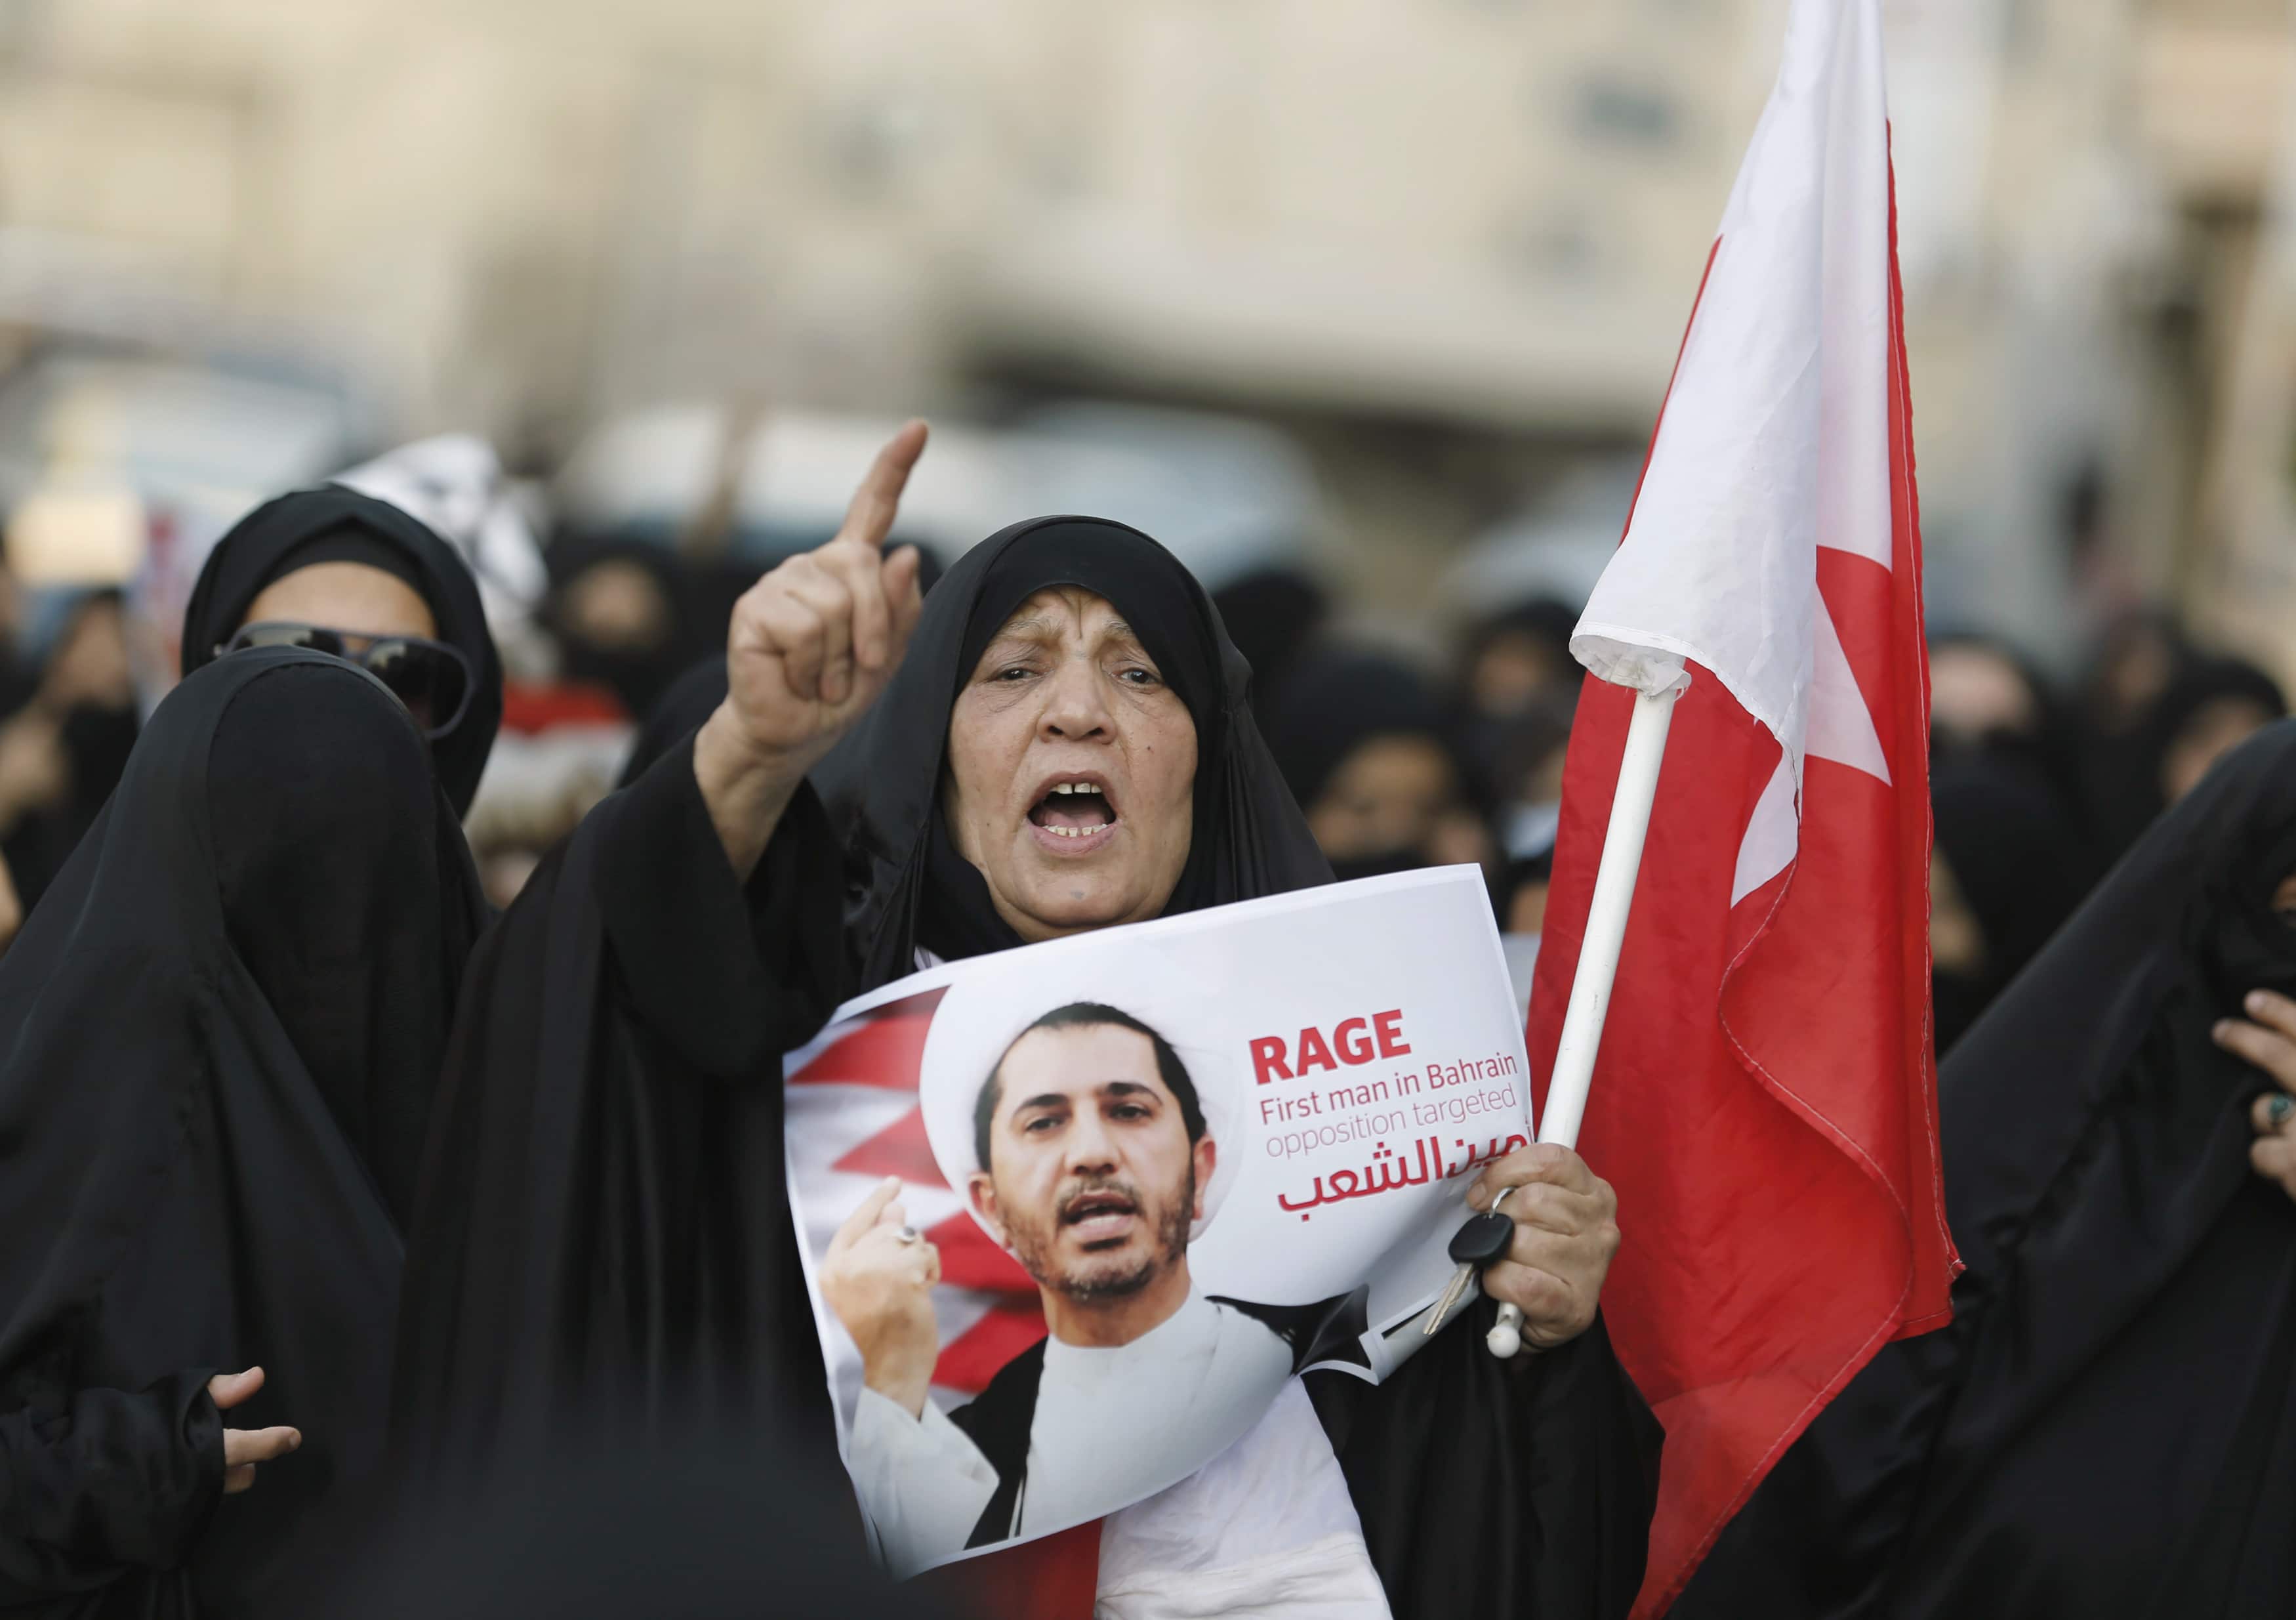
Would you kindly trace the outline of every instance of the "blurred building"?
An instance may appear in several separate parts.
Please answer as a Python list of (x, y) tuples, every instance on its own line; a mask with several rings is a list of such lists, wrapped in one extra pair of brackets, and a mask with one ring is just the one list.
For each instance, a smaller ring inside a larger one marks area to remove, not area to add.
[[(324, 377), (394, 434), (476, 427), (528, 458), (562, 455), (588, 425), (684, 400), (750, 413), (791, 404), (886, 415), (921, 407), (999, 424), (1069, 394), (1207, 407), (1273, 422), (1304, 449), (1324, 497), (1312, 544), (1359, 599), (1397, 614), (1429, 600), (1430, 565), (1646, 436), (1729, 183), (1775, 67), (1784, 0), (1149, 0), (1118, 7), (1038, 0), (0, 0), (0, 332), (199, 355)], [(2056, 657), (2071, 651), (2095, 597), (2195, 583), (2209, 541), (2200, 512), (2275, 136), (2286, 53), (2284, 6), (2210, 0), (1887, 0), (1917, 432), (1939, 619), (2010, 629)]]
[(2179, 201), (2185, 268), (2194, 313), (2187, 340), (2189, 374), (2183, 437), (2190, 448), (2191, 518), (2172, 561), (2179, 590), (2204, 633), (2265, 662), (2289, 690), (2296, 691), (2296, 102), (2288, 95), (2296, 70), (2285, 0), (2161, 3), (2152, 21), (2146, 84), (2151, 123)]

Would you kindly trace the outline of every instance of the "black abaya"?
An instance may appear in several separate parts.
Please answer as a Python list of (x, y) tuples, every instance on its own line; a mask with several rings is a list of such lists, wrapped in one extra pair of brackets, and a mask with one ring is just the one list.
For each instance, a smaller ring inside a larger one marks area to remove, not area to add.
[(2296, 1205), (2251, 1172), (2249, 1107), (2270, 1082), (2210, 1038), (2251, 988), (2296, 993), (2296, 930), (2268, 906), (2275, 885), (2296, 868), (2296, 724), (2279, 723), (2241, 745), (2158, 823), (1956, 1049), (1940, 1076), (1947, 1211), (1965, 1262), (1950, 1328), (1887, 1347), (1811, 1427), (1739, 1515), (1674, 1611), (1679, 1616), (1872, 1616), (1925, 1620), (1971, 1615), (2204, 1620), (2292, 1613), (2296, 1597)]
[[(831, 1425), (815, 1327), (784, 1192), (780, 1062), (846, 997), (912, 972), (921, 946), (946, 957), (1003, 944), (983, 882), (939, 835), (939, 794), (950, 705), (979, 649), (1023, 597), (1049, 585), (1080, 584), (1114, 601), (1195, 720), (1199, 743), (1194, 843), (1171, 909), (1220, 904), (1328, 881), (1329, 873), (1260, 739), (1249, 705), (1250, 673), (1198, 584), (1146, 536), (1096, 519), (1052, 519), (1013, 527), (973, 549), (937, 586), (890, 687), (798, 794), (746, 888), (737, 890), (694, 778), (689, 738), (603, 804), (539, 870), (474, 961), (433, 1131), (409, 1254), (395, 1413), (417, 1465), (440, 1470), (489, 1455), (497, 1467), (532, 1468), (554, 1427), (614, 1435), (714, 1413), (739, 1422), (776, 1402), (801, 1410), (823, 1437)], [(1376, 1389), (1312, 1386), (1398, 1616), (1464, 1611), (1538, 1616), (1622, 1614), (1639, 1582), (1656, 1477), (1657, 1428), (1597, 1328), (1562, 1349), (1501, 1366), (1481, 1350), (1488, 1304)]]
[(541, 865), (473, 955), (441, 1084), (409, 1240), (392, 1418), (418, 1482), (488, 1468), (519, 1471), (564, 1435), (652, 1431), (668, 1420), (737, 1426), (823, 1377), (783, 1187), (781, 1054), (815, 1032), (839, 1001), (839, 875), (816, 800), (801, 790), (746, 887), (738, 887), (695, 780), (690, 736), (596, 808)]
[(838, 1466), (792, 1451), (767, 1429), (664, 1435), (658, 1446), (603, 1454), (579, 1447), (553, 1460), (545, 1477), (452, 1505), (347, 1563), (308, 1612), (324, 1620), (953, 1620), (914, 1586), (897, 1588), (871, 1568), (862, 1537), (835, 1499), (816, 1487), (816, 1470)]
[(719, 652), (691, 666), (676, 678), (644, 717), (615, 785), (618, 789), (633, 785), (657, 761), (692, 736), (726, 697), (729, 690), (725, 655)]
[(1931, 969), (1936, 1050), (1942, 1057), (2037, 954), (2078, 904), (2082, 889), (2077, 831), (2043, 781), (2013, 755), (1968, 752), (1939, 759), (1932, 765), (1931, 785), (1936, 851), (1944, 860), (1981, 935), (1981, 956), (1965, 967)]
[[(277, 1584), (332, 1506), (357, 1491), (381, 1462), (400, 1249), (398, 1216), (480, 900), (458, 826), (433, 781), (423, 738), (381, 683), (348, 663), (310, 654), (271, 650), (236, 655), (188, 678), (159, 707), (117, 790), (0, 970), (0, 1606), (13, 1615), (167, 1616), (276, 1612)], [(204, 1390), (209, 1374), (263, 1365), (266, 1386), (227, 1418), (234, 1428), (293, 1423), (305, 1435), (298, 1453), (265, 1465), (256, 1491), (221, 1503), (223, 1419)]]

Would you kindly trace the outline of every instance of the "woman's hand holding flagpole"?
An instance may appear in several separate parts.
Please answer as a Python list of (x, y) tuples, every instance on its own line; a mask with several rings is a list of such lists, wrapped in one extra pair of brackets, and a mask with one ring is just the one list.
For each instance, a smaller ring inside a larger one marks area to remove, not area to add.
[[(1538, 1136), (1539, 1141), (1574, 1148), (1587, 1101), (1628, 917), (1673, 711), (1681, 689), (1678, 682), (1657, 693), (1636, 696), (1581, 949)], [(1522, 1311), (1513, 1303), (1502, 1303), (1486, 1341), (1492, 1353), (1503, 1359), (1517, 1354), (1521, 1345)]]

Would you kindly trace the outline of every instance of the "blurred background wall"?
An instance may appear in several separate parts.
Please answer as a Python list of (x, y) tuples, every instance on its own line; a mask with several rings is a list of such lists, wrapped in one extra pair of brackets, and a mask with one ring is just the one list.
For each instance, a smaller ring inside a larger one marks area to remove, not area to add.
[[(1021, 0), (0, 0), (0, 488), (19, 572), (115, 572), (198, 544), (257, 496), (421, 433), (476, 431), (550, 499), (556, 522), (681, 529), (729, 509), (765, 557), (833, 515), (878, 422), (923, 410), (948, 429), (920, 486), (918, 525), (950, 547), (1049, 504), (1160, 514), (1210, 556), (1301, 555), (1340, 586), (1344, 613), (1374, 634), (1423, 644), (1513, 571), (1570, 576), (1615, 536), (1724, 198), (1776, 62), (1784, 0), (1137, 0), (1120, 7)], [(2286, 0), (1887, 0), (1902, 243), (1933, 622), (2005, 632), (2048, 666), (2065, 667), (2113, 613), (2149, 599), (2295, 677), (2296, 254), (2277, 222), (2290, 178)]]

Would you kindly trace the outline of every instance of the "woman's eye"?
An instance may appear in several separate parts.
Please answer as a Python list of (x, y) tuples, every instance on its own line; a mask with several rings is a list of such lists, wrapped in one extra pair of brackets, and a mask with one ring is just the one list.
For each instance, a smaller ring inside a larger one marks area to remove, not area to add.
[(1000, 669), (990, 678), (993, 682), (1008, 682), (1025, 678), (1031, 672), (1027, 666), (1016, 665)]
[(1119, 671), (1119, 678), (1131, 684), (1145, 687), (1159, 684), (1160, 677), (1152, 670), (1137, 667), (1131, 667)]

